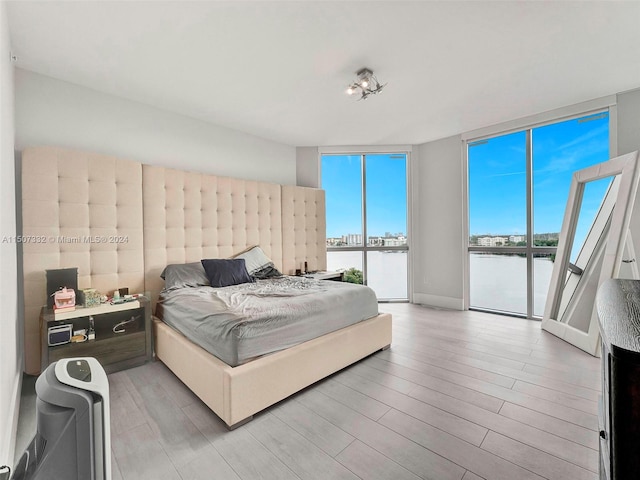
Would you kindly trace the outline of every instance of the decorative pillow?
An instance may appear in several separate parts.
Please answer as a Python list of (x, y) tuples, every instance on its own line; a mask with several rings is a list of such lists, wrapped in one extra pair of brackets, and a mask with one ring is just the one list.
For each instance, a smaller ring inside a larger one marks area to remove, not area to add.
[(244, 259), (240, 258), (236, 259), (203, 259), (201, 262), (212, 287), (222, 287), (253, 282), (253, 280), (249, 275), (246, 268)]
[(194, 263), (180, 264), (171, 264), (166, 266), (160, 276), (165, 280), (165, 289), (181, 288), (186, 287), (208, 286), (211, 285), (201, 262), (192, 262)]
[(275, 267), (272, 261), (263, 251), (259, 246), (255, 246), (233, 257), (236, 259), (244, 258), (246, 264), (246, 268), (249, 275), (257, 279), (262, 279), (280, 276), (283, 276)]

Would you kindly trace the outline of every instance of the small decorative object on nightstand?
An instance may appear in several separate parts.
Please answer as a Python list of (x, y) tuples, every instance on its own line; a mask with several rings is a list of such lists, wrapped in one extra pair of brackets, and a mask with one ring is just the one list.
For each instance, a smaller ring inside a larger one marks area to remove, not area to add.
[(82, 289), (83, 305), (85, 307), (92, 307), (100, 305), (100, 300), (101, 294), (95, 289), (93, 289)]

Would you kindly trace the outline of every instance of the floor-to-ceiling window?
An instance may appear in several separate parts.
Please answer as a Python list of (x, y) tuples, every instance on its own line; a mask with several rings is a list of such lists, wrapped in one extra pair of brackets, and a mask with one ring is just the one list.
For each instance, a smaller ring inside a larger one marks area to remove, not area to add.
[(373, 288), (380, 300), (406, 300), (408, 296), (408, 250), (407, 177), (407, 153), (377, 153), (373, 154), (323, 154), (321, 158), (322, 186), (326, 193), (327, 243), (327, 269), (332, 270), (344, 270), (346, 280), (356, 283), (364, 283)]
[[(607, 111), (486, 138), (477, 139), (467, 142), (468, 177), (469, 253), (469, 307), (530, 317), (539, 317), (543, 315), (557, 245), (572, 176), (575, 171), (609, 159), (609, 116)], [(604, 183), (585, 193), (584, 203), (592, 203), (593, 212), (597, 211), (608, 184)], [(580, 236), (585, 237), (591, 220), (586, 219)], [(580, 246), (582, 238), (577, 237), (575, 244)]]

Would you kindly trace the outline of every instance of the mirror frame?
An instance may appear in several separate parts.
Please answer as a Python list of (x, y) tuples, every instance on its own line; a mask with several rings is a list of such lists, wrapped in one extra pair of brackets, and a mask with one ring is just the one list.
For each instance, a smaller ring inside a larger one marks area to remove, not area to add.
[(593, 274), (598, 276), (598, 287), (607, 279), (616, 277), (619, 273), (632, 212), (638, 188), (640, 173), (638, 166), (638, 151), (613, 158), (607, 161), (575, 172), (573, 176), (561, 231), (541, 328), (595, 356), (599, 351), (600, 337), (594, 298), (583, 298), (579, 300), (592, 302), (588, 333), (569, 325), (570, 317), (563, 321), (559, 318), (554, 318), (557, 314), (562, 297), (570, 255), (586, 183), (605, 178), (620, 175), (620, 181), (608, 231), (605, 238), (604, 255), (600, 272), (588, 272), (589, 264), (582, 275)]

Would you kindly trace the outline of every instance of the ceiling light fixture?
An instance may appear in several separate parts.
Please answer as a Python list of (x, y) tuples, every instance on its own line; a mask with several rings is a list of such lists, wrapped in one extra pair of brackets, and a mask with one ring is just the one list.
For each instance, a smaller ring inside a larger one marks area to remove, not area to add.
[(379, 93), (386, 85), (379, 82), (373, 73), (373, 71), (367, 68), (363, 68), (356, 72), (357, 78), (347, 89), (346, 92), (349, 95), (360, 94), (359, 100), (365, 99), (370, 95)]

